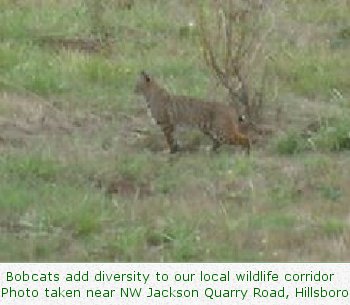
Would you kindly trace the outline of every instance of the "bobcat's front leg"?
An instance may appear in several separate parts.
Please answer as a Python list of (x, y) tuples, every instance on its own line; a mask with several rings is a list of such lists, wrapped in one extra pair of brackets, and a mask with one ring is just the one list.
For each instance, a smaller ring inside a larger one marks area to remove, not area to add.
[(174, 131), (175, 129), (173, 125), (169, 124), (160, 124), (162, 130), (164, 134), (168, 145), (170, 149), (170, 153), (176, 153), (179, 149), (179, 147), (175, 139), (174, 138)]

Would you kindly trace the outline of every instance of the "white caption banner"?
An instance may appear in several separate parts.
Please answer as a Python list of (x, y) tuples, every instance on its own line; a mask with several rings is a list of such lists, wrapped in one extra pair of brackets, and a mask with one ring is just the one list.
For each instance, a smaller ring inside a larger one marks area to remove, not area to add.
[(14, 264), (0, 264), (0, 304), (4, 305), (29, 304), (49, 304), (70, 305), (101, 304), (105, 305), (114, 304), (153, 304), (171, 305), (180, 304), (238, 304), (290, 305), (301, 304), (350, 304), (350, 264), (286, 263), (221, 263), (196, 263), (187, 264), (183, 263), (175, 264), (168, 263), (160, 264), (143, 263), (89, 264), (18, 263)]

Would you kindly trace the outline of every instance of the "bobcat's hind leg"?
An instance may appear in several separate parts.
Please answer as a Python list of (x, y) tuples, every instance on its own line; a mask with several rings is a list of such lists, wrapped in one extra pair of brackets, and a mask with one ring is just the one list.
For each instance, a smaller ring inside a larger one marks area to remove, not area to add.
[(220, 141), (218, 139), (214, 138), (212, 138), (213, 143), (212, 146), (212, 151), (214, 152), (218, 152), (218, 150), (221, 145)]
[(219, 148), (221, 145), (220, 141), (219, 141), (217, 136), (206, 129), (202, 129), (202, 132), (206, 135), (210, 137), (212, 141), (212, 150), (213, 152), (217, 152)]
[(238, 144), (242, 146), (245, 150), (247, 155), (249, 155), (250, 154), (251, 144), (249, 137), (238, 132), (234, 132), (230, 140), (230, 144)]
[(175, 129), (173, 125), (169, 124), (160, 124), (162, 130), (166, 139), (168, 145), (170, 149), (170, 153), (176, 153), (178, 150), (179, 152), (179, 147), (174, 137), (174, 131)]

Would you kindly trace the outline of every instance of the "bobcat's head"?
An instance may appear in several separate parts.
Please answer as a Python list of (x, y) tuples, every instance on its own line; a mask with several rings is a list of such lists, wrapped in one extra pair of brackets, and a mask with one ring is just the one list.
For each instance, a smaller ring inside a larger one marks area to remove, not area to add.
[(134, 91), (136, 94), (145, 95), (148, 91), (151, 85), (151, 78), (145, 71), (141, 71), (136, 83)]

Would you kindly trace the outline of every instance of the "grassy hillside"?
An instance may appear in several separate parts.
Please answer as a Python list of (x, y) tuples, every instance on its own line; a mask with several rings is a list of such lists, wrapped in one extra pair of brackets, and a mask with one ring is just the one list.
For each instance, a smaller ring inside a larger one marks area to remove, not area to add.
[[(145, 69), (154, 75), (172, 92), (222, 100), (228, 95), (217, 84), (201, 58), (193, 9), (190, 1), (135, 0), (130, 9), (122, 4), (128, 1), (109, 1), (108, 9), (93, 6), (93, 1), (75, 0), (0, 0), (0, 261), (345, 261), (350, 257), (350, 9), (348, 1), (284, 1), (278, 13), (273, 66), (278, 82), (277, 98), (266, 106), (265, 122), (273, 132), (261, 138), (255, 143), (250, 157), (245, 156), (239, 148), (225, 147), (217, 154), (207, 152), (211, 142), (195, 130), (179, 130), (178, 137), (185, 150), (177, 155), (169, 155), (161, 131), (148, 119), (144, 102), (132, 93), (138, 71)], [(101, 32), (107, 29), (110, 34), (109, 43), (105, 46)]]

